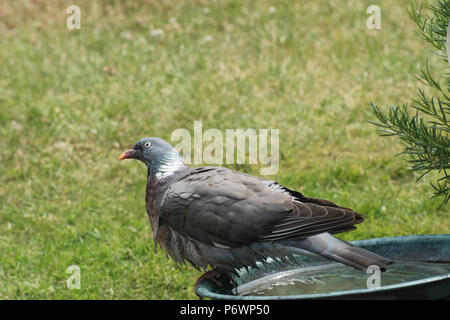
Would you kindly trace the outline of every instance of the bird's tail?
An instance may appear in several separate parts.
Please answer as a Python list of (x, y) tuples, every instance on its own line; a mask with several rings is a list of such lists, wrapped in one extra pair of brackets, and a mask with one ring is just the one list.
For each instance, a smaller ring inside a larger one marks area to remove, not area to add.
[(368, 267), (374, 265), (379, 267), (381, 271), (385, 270), (387, 265), (391, 264), (393, 261), (372, 252), (355, 246), (337, 238), (328, 233), (322, 233), (305, 239), (294, 241), (290, 241), (284, 244), (300, 249), (301, 252), (307, 251), (342, 263), (352, 267), (366, 271)]

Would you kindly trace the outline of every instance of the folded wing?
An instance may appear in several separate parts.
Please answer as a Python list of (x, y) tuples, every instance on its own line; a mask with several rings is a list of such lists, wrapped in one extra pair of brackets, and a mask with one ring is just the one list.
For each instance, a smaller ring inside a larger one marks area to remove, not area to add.
[(346, 231), (355, 229), (353, 225), (362, 221), (362, 217), (349, 209), (340, 207), (329, 201), (305, 197), (274, 182), (264, 180), (224, 168), (208, 167), (200, 167), (189, 171), (170, 186), (164, 196), (160, 210), (160, 219), (168, 226), (183, 235), (209, 245), (220, 247), (237, 247), (260, 241), (297, 240), (325, 232), (334, 233)]

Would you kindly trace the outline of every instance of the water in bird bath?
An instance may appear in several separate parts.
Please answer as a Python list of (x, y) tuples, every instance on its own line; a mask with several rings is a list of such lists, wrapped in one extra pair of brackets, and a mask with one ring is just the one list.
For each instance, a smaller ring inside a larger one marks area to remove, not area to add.
[[(334, 263), (330, 264), (309, 267), (279, 272), (264, 276), (261, 278), (242, 283), (237, 288), (238, 295), (249, 296), (284, 296), (295, 295), (318, 294), (333, 292), (363, 289), (368, 289), (368, 280), (373, 274), (345, 266), (341, 264)], [(399, 262), (388, 266), (385, 272), (380, 273), (380, 287), (408, 282), (450, 273), (450, 263), (403, 262)]]

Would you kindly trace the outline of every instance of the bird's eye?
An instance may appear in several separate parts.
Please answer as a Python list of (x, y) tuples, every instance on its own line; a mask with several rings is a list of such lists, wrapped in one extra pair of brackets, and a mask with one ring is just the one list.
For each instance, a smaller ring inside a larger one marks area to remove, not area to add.
[(149, 148), (151, 147), (151, 142), (145, 142), (144, 147), (148, 149)]

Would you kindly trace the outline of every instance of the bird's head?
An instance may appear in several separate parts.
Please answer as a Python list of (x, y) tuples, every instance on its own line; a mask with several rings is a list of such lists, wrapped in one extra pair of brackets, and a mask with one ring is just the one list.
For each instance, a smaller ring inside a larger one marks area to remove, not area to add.
[(135, 144), (133, 148), (125, 152), (119, 156), (119, 160), (130, 159), (134, 159), (139, 160), (147, 165), (148, 168), (155, 173), (173, 170), (178, 167), (185, 166), (178, 152), (166, 141), (160, 138), (147, 137), (141, 139)]

